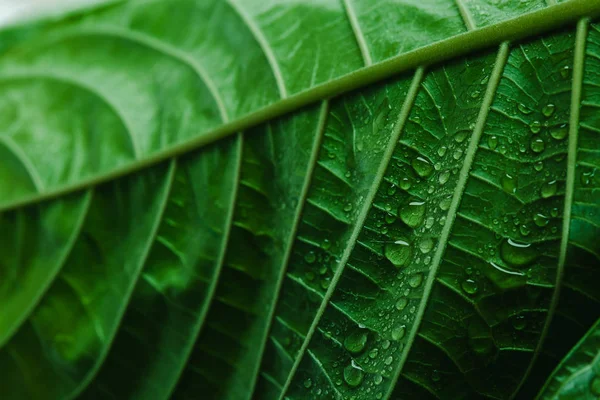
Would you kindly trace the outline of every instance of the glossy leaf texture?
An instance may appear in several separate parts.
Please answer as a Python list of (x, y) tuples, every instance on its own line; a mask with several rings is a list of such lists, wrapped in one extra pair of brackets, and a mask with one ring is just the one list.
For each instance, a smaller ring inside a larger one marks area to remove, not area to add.
[(565, 358), (554, 372), (546, 384), (537, 398), (542, 399), (595, 399), (599, 396), (600, 390), (600, 352), (597, 350), (600, 348), (598, 327), (600, 327), (598, 321)]
[[(534, 398), (554, 368), (559, 367), (543, 393), (557, 393), (556, 381), (583, 387), (574, 369), (593, 371), (594, 330), (572, 350), (600, 316), (600, 29), (594, 21), (600, 6), (589, 0), (575, 0), (562, 6), (541, 1), (437, 0), (320, 0), (316, 1), (208, 0), (131, 0), (0, 32), (0, 189), (0, 397), (12, 400), (113, 399), (355, 399), (495, 399)], [(545, 33), (513, 41), (490, 41), (478, 51), (458, 56), (460, 44), (515, 17), (535, 31), (555, 9), (568, 13), (579, 7), (595, 11)], [(366, 81), (370, 73), (391, 60), (399, 62), (430, 46), (446, 50), (445, 60), (400, 70), (389, 78)], [(351, 76), (355, 90), (337, 95)], [(316, 98), (311, 102), (295, 101), (308, 93)]]

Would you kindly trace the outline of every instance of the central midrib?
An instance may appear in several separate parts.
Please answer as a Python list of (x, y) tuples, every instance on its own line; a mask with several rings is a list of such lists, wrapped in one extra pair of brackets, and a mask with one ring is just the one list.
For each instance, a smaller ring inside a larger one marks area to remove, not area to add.
[(335, 79), (300, 92), (235, 120), (224, 124), (187, 141), (168, 147), (145, 158), (103, 174), (71, 184), (58, 187), (48, 191), (24, 197), (0, 205), (0, 212), (55, 197), (117, 178), (201, 147), (274, 118), (297, 110), (307, 105), (357, 89), (412, 69), (433, 64), (500, 44), (505, 41), (514, 41), (534, 36), (575, 22), (584, 17), (592, 18), (600, 15), (600, 3), (596, 0), (571, 0), (478, 29), (463, 33), (438, 42), (433, 43), (381, 62), (364, 67)]

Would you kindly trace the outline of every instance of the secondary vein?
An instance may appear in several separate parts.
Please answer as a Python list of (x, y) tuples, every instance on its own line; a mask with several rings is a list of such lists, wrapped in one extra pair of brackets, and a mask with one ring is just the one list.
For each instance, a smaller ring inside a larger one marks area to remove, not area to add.
[[(485, 125), (490, 108), (494, 98), (508, 58), (509, 50), (509, 42), (503, 42), (500, 47), (492, 73), (489, 80), (487, 88), (466, 154), (463, 166), (460, 172), (459, 177), (444, 226), (441, 233), (438, 246), (431, 262), (431, 269), (425, 285), (422, 298), (415, 319), (415, 323), (410, 331), (410, 335), (404, 348), (398, 365), (391, 382), (397, 381), (406, 362), (411, 348), (418, 333), (434, 282), (444, 254), (462, 197), (464, 193), (474, 159)], [(388, 399), (395, 387), (391, 385), (384, 399)]]
[(364, 35), (362, 31), (354, 9), (351, 3), (351, 0), (343, 0), (343, 3), (346, 14), (351, 26), (357, 43), (360, 49), (364, 62), (365, 66), (369, 66), (372, 65), (372, 59)]
[(332, 279), (329, 287), (321, 303), (304, 341), (298, 353), (297, 357), (285, 383), (279, 399), (283, 400), (287, 391), (291, 384), (297, 370), (304, 355), (307, 351), (312, 337), (335, 289), (356, 242), (367, 215), (392, 156), (396, 144), (407, 120), (411, 109), (416, 97), (418, 90), (424, 74), (424, 68), (417, 69), (406, 98), (391, 135), (375, 176), (373, 180), (371, 188), (365, 197), (363, 205), (351, 235), (347, 242), (348, 244), (341, 257), (336, 271)]
[(545, 322), (537, 345), (529, 365), (520, 383), (513, 394), (512, 400), (518, 395), (520, 389), (529, 375), (542, 349), (558, 304), (568, 248), (573, 199), (574, 195), (576, 165), (582, 91), (586, 42), (588, 31), (589, 20), (585, 18), (578, 22), (575, 43), (575, 50), (573, 68), (572, 91), (570, 110), (568, 151), (567, 162), (567, 170), (563, 216), (562, 232), (558, 262), (554, 291), (548, 311), (548, 316)]

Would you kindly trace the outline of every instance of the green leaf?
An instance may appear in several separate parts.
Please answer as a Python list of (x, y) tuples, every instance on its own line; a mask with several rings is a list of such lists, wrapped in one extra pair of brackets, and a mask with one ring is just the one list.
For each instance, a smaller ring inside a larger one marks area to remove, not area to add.
[(600, 16), (600, 5), (594, 0), (551, 1), (431, 0), (334, 0), (270, 2), (255, 0), (130, 0), (0, 32), (0, 154), (0, 307), (0, 393), (11, 399), (384, 399), (533, 398), (550, 372), (600, 316), (600, 158), (599, 145), (600, 29), (593, 19)]
[(600, 321), (598, 321), (577, 344), (561, 362), (555, 370), (538, 396), (537, 399), (596, 399), (600, 394)]

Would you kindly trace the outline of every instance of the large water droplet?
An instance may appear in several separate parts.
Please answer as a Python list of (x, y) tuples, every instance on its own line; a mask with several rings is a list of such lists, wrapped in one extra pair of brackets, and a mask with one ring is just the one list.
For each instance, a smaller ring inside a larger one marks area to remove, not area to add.
[(549, 218), (546, 216), (540, 213), (538, 213), (534, 215), (533, 219), (535, 224), (539, 227), (543, 227), (547, 226), (549, 222)]
[(354, 360), (352, 360), (351, 364), (347, 366), (344, 370), (344, 379), (349, 386), (354, 387), (359, 386), (362, 382), (364, 377), (364, 373), (362, 369), (358, 366)]
[(566, 124), (564, 124), (558, 127), (554, 127), (550, 129), (550, 134), (554, 139), (559, 140), (564, 140), (568, 133), (568, 128)]
[(517, 107), (520, 112), (526, 115), (531, 114), (532, 110), (529, 109), (525, 104), (521, 103), (519, 103)]
[(434, 166), (426, 159), (422, 157), (418, 157), (412, 160), (412, 166), (415, 171), (420, 177), (424, 177), (424, 178), (428, 177), (432, 174), (434, 170)]
[(429, 252), (433, 249), (434, 245), (434, 243), (433, 239), (428, 237), (423, 237), (419, 242), (419, 248), (422, 253), (425, 254)]
[(557, 190), (557, 182), (558, 181), (555, 180), (544, 183), (544, 184), (541, 189), (541, 196), (544, 198), (548, 198), (556, 194)]
[(409, 179), (404, 177), (402, 181), (400, 181), (400, 186), (402, 190), (406, 190), (410, 189), (411, 185), (411, 183)]
[(491, 136), (489, 137), (487, 142), (490, 149), (494, 150), (497, 148), (498, 142), (498, 137), (496, 136)]
[(393, 340), (397, 341), (402, 339), (405, 335), (406, 330), (406, 326), (404, 325), (398, 325), (393, 328), (391, 332), (392, 338)]
[(400, 311), (404, 310), (408, 304), (408, 302), (407, 298), (403, 297), (401, 297), (396, 303), (395, 305), (397, 310)]
[(549, 103), (543, 107), (542, 112), (545, 117), (551, 117), (555, 110), (555, 105), (551, 103)]
[(411, 275), (408, 280), (409, 286), (413, 288), (416, 288), (420, 286), (423, 280), (423, 274), (421, 273), (416, 273), (412, 275)]
[(462, 288), (467, 294), (472, 295), (476, 294), (478, 290), (478, 286), (476, 282), (472, 279), (467, 279), (462, 282)]
[(368, 337), (367, 332), (363, 328), (355, 330), (347, 336), (344, 341), (344, 346), (349, 352), (353, 353), (357, 353), (361, 352), (364, 348), (367, 342)]
[(535, 153), (539, 153), (543, 152), (545, 148), (545, 144), (543, 140), (540, 138), (533, 138), (531, 141), (530, 146), (531, 150), (535, 152)]
[(396, 240), (395, 242), (386, 244), (384, 252), (386, 257), (393, 265), (397, 267), (401, 267), (405, 266), (409, 263), (412, 253), (411, 245), (407, 241), (401, 240)]
[(424, 219), (425, 209), (425, 202), (414, 201), (403, 207), (400, 213), (401, 219), (405, 224), (412, 228), (415, 228), (421, 225)]
[(517, 267), (524, 267), (534, 262), (538, 257), (538, 252), (534, 249), (530, 243), (523, 243), (509, 239), (504, 241), (501, 246), (500, 253), (503, 260), (510, 265)]
[(516, 177), (509, 174), (505, 174), (501, 179), (501, 185), (504, 191), (508, 193), (515, 193), (517, 188), (517, 179)]
[(530, 129), (533, 134), (536, 134), (540, 132), (542, 124), (538, 121), (533, 121), (530, 125)]

